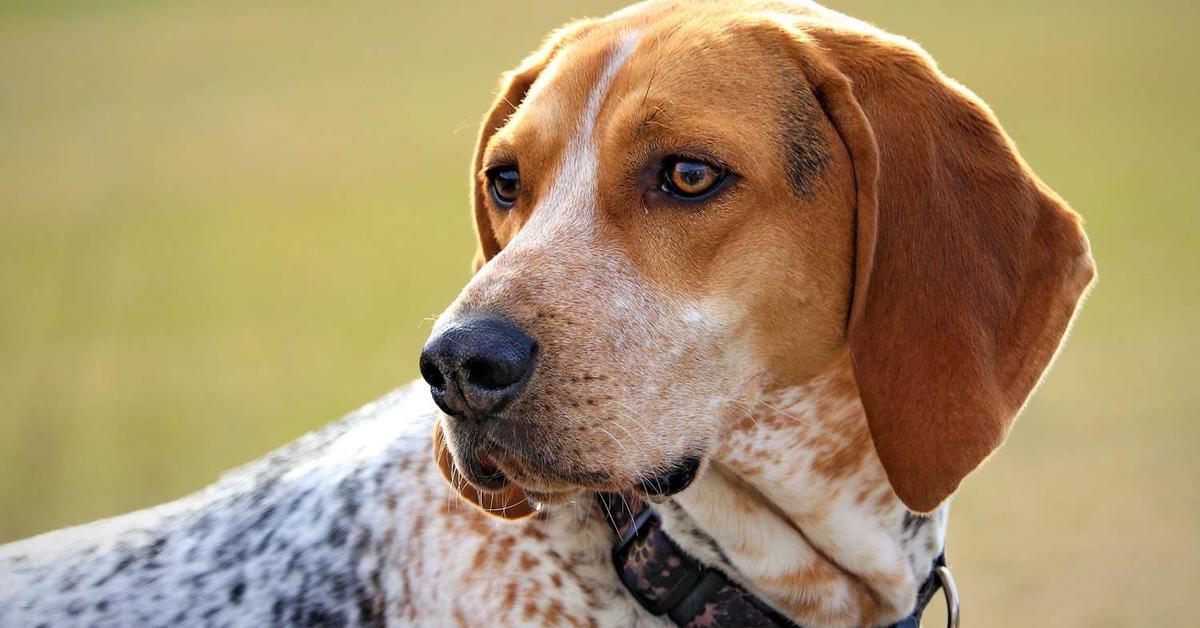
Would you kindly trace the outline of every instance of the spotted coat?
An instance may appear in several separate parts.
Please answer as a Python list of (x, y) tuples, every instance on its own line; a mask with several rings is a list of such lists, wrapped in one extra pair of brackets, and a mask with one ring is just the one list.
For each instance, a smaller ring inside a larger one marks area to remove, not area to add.
[[(436, 410), (423, 386), (410, 385), (223, 478), (203, 492), (151, 509), (51, 533), (0, 547), (0, 626), (303, 626), (466, 625), (659, 626), (663, 621), (646, 613), (622, 587), (610, 563), (611, 532), (590, 501), (554, 506), (537, 517), (516, 522), (493, 520), (463, 502), (442, 480), (430, 457), (430, 429)], [(748, 556), (745, 542), (731, 542), (718, 526), (706, 530), (703, 493), (721, 490), (719, 475), (713, 471), (673, 501), (658, 505), (667, 529), (687, 551), (736, 576)], [(895, 525), (877, 540), (896, 548), (911, 547), (913, 560), (923, 559), (925, 543), (940, 543), (942, 526), (924, 526), (925, 519), (880, 520)]]

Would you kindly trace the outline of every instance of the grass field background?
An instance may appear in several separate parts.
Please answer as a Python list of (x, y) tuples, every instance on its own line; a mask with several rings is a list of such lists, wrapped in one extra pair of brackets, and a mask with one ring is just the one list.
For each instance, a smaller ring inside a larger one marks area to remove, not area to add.
[[(429, 323), (465, 281), (472, 244), (466, 197), (468, 152), (499, 72), (515, 64), (551, 28), (571, 17), (606, 13), (616, 2), (260, 2), (22, 1), (0, 1), (0, 542), (177, 497), (416, 376), (416, 357)], [(1035, 170), (1087, 218), (1101, 277), (1060, 360), (1001, 452), (965, 485), (951, 518), (950, 549), (970, 626), (1184, 626), (1193, 622), (1200, 581), (1200, 369), (1200, 265), (1195, 250), (1200, 224), (1200, 47), (1193, 33), (1200, 11), (1194, 2), (896, 2), (843, 0), (830, 5), (915, 39), (992, 106)]]

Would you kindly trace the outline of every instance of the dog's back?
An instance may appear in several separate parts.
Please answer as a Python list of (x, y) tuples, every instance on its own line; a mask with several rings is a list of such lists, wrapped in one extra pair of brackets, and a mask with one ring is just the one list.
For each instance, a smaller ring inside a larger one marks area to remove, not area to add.
[(53, 532), (0, 548), (0, 626), (265, 625), (370, 625), (383, 623), (380, 559), (383, 552), (403, 551), (404, 538), (379, 538), (387, 511), (404, 507), (405, 494), (400, 485), (429, 465), (429, 433), (433, 407), (423, 389), (407, 387), (246, 467), (233, 471), (209, 489), (170, 504), (87, 525)]

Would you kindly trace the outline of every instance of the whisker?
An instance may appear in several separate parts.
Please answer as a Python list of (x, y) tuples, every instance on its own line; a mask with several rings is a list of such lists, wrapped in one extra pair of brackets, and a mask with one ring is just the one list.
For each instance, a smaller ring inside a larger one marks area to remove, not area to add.
[(797, 416), (783, 409), (764, 401), (759, 401), (763, 406), (794, 421), (802, 423), (804, 420)]
[(621, 450), (623, 454), (627, 454), (628, 452), (623, 443), (620, 442), (612, 433), (607, 431), (603, 427), (597, 426), (598, 430), (605, 434), (616, 443)]
[(639, 427), (648, 437), (650, 433), (646, 427), (639, 419), (635, 410), (629, 406), (615, 399), (611, 402), (624, 409), (628, 414), (621, 416), (629, 420)]
[(631, 442), (636, 442), (636, 438), (623, 426), (618, 423), (613, 422), (613, 425), (620, 429), (630, 438)]
[(631, 508), (623, 492), (618, 494), (621, 499), (623, 505), (628, 515), (631, 522), (635, 519)]

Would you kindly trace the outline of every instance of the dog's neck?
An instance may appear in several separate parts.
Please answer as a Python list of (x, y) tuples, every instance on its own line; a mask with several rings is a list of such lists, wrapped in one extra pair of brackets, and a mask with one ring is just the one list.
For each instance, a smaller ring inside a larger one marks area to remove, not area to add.
[(772, 392), (728, 427), (709, 469), (694, 485), (660, 509), (666, 530), (688, 551), (709, 563), (724, 567), (736, 579), (802, 625), (888, 625), (911, 613), (917, 590), (943, 546), (948, 504), (926, 517), (912, 515), (893, 492), (874, 449), (847, 356), (824, 375), (806, 384)]

